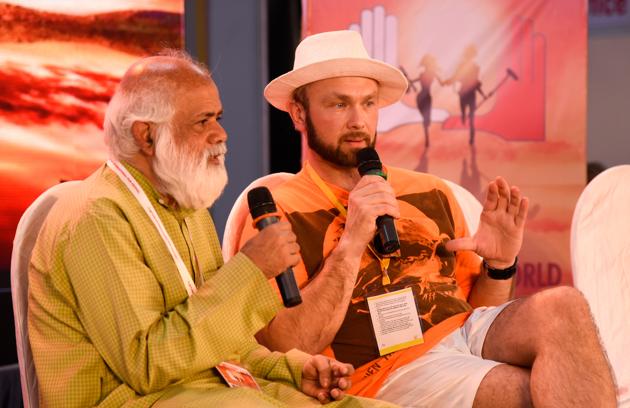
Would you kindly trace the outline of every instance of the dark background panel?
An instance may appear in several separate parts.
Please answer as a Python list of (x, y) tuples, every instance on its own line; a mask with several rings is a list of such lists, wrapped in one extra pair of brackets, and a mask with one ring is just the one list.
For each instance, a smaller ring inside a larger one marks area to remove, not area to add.
[[(294, 51), (301, 38), (301, 1), (267, 0), (268, 54), (268, 72), (270, 80), (291, 70), (293, 66)], [(270, 165), (269, 169), (271, 173), (278, 172), (285, 172), (296, 173), (301, 167), (301, 143), (299, 133), (294, 130), (292, 123), (288, 114), (269, 105)]]
[[(16, 343), (15, 334), (15, 330), (13, 314), (12, 301), (8, 282), (3, 282), (3, 287), (0, 287), (0, 325), (2, 325), (2, 330), (3, 335), (0, 336), (0, 366), (17, 363)], [(0, 274), (3, 276), (9, 277), (9, 271), (2, 271)]]

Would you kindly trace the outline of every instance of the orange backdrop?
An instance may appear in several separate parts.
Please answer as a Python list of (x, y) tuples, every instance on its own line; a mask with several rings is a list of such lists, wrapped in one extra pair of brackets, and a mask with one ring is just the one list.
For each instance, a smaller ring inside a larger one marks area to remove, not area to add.
[[(482, 200), (488, 181), (500, 175), (519, 186), (530, 199), (530, 212), (517, 281), (517, 295), (526, 295), (544, 287), (571, 283), (569, 236), (572, 212), (586, 179), (585, 147), (586, 127), (587, 7), (586, 1), (559, 0), (555, 1), (485, 0), (470, 2), (458, 0), (344, 0), (304, 0), (304, 35), (330, 30), (353, 29), (361, 32), (371, 56), (402, 68), (413, 84), (401, 102), (381, 110), (377, 148), (384, 163), (435, 174), (463, 185)], [(472, 122), (470, 113), (473, 103), (471, 94), (476, 94)], [(462, 102), (466, 113), (462, 121), (461, 108)]]
[(29, 204), (45, 189), (64, 180), (82, 179), (95, 170), (107, 156), (102, 133), (102, 122), (105, 108), (120, 78), (128, 66), (139, 57), (153, 53), (165, 46), (181, 48), (183, 41), (183, 0), (116, 0), (99, 2), (62, 0), (15, 0), (0, 2), (0, 256), (0, 273), (8, 275), (13, 237), (19, 218)]

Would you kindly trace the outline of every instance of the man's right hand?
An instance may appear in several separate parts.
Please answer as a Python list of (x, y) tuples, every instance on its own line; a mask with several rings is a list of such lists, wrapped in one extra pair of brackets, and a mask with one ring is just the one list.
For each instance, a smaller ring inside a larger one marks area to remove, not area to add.
[(291, 225), (286, 221), (280, 221), (265, 228), (244, 244), (240, 251), (250, 258), (253, 263), (257, 265), (268, 279), (273, 278), (283, 272), (288, 268), (297, 265), (300, 260), (300, 248), (298, 244), (296, 235), (292, 232)]
[(389, 215), (397, 219), (400, 215), (399, 207), (393, 190), (390, 184), (380, 176), (369, 175), (361, 178), (349, 195), (348, 202), (348, 212), (345, 229), (342, 238), (350, 242), (346, 242), (347, 248), (355, 249), (360, 256), (363, 252), (376, 233), (376, 220), (378, 216), (385, 215)]

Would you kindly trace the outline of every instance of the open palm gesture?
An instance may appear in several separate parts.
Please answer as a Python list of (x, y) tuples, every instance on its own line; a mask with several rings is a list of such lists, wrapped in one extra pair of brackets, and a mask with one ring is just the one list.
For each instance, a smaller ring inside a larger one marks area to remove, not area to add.
[(505, 269), (513, 264), (522, 244), (524, 227), (528, 209), (528, 199), (522, 196), (520, 190), (515, 186), (510, 187), (503, 177), (497, 177), (495, 181), (490, 182), (487, 195), (480, 218), (479, 226), (474, 236), (455, 239), (448, 242), (446, 246), (450, 251), (470, 250), (475, 252), (484, 259), (489, 266), (496, 269)]

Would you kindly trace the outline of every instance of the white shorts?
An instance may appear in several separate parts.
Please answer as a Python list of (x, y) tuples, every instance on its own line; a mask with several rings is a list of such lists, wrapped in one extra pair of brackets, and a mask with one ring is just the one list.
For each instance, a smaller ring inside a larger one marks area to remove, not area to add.
[(406, 407), (429, 407), (452, 408), (472, 407), (477, 390), (485, 375), (493, 368), (501, 363), (481, 358), (482, 349), (487, 332), (496, 317), (510, 302), (496, 307), (482, 307), (475, 309), (463, 326), (446, 337), (424, 355), (412, 362), (394, 371), (387, 379), (375, 397), (387, 401)]

